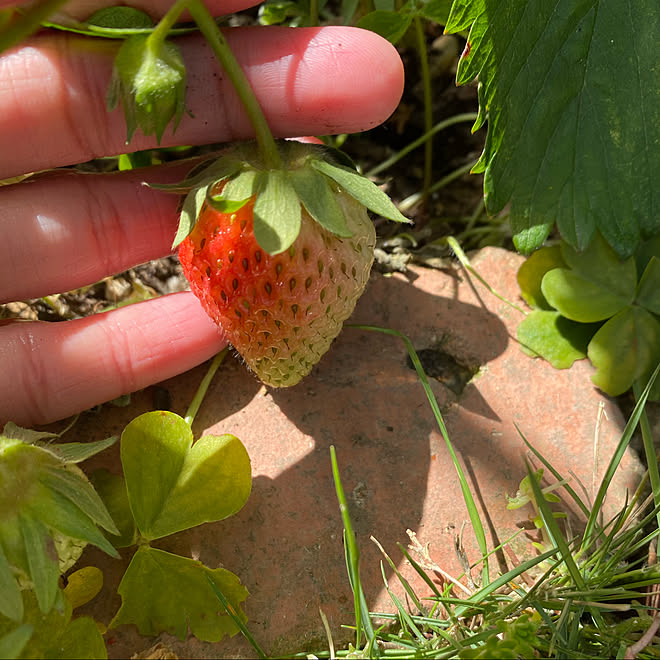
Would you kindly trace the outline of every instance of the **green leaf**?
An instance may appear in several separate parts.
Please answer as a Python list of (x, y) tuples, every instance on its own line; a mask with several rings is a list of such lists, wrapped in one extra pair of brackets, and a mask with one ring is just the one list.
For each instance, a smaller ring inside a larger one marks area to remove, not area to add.
[(418, 12), (425, 18), (441, 25), (446, 25), (452, 5), (452, 0), (431, 0), (422, 4)]
[(622, 311), (604, 324), (591, 340), (588, 350), (588, 357), (597, 370), (592, 379), (595, 385), (611, 396), (617, 396), (627, 391), (635, 381), (655, 368), (660, 360), (660, 321), (647, 311), (637, 306), (632, 306)]
[[(19, 622), (23, 620), (23, 603), (21, 593), (8, 561), (0, 544), (0, 613), (12, 621)], [(0, 658), (5, 657), (1, 652)]]
[(96, 524), (101, 526), (113, 534), (118, 534), (118, 530), (99, 496), (91, 485), (82, 474), (70, 470), (49, 468), (40, 478), (41, 483), (51, 490), (59, 493), (68, 499)]
[(307, 211), (323, 228), (336, 235), (343, 237), (348, 237), (352, 235), (347, 225), (344, 213), (336, 198), (328, 179), (323, 174), (311, 169), (303, 168), (291, 171), (290, 179), (300, 200)]
[(565, 267), (565, 263), (561, 255), (561, 247), (557, 246), (545, 247), (531, 254), (522, 264), (517, 273), (517, 279), (523, 298), (531, 307), (546, 310), (553, 309), (543, 294), (541, 287), (542, 279), (548, 271), (557, 268)]
[(401, 214), (387, 195), (368, 179), (350, 168), (320, 160), (311, 160), (312, 167), (333, 180), (351, 196), (373, 212), (386, 218), (397, 222), (410, 223), (410, 221)]
[(34, 629), (32, 625), (28, 624), (23, 624), (0, 638), (0, 658), (11, 660), (20, 658), (33, 633)]
[(553, 269), (545, 275), (542, 282), (542, 291), (551, 306), (560, 311), (562, 315), (572, 320), (584, 323), (595, 322), (607, 319), (628, 306), (634, 300), (634, 295), (624, 297), (598, 283), (592, 282), (579, 276), (569, 269)]
[(40, 610), (44, 613), (49, 612), (54, 603), (56, 594), (58, 590), (59, 568), (55, 547), (45, 527), (41, 522), (30, 517), (21, 515), (19, 521), (29, 568), (30, 577)]
[(122, 434), (121, 455), (131, 509), (140, 532), (146, 539), (156, 539), (203, 523), (221, 520), (240, 510), (249, 496), (251, 485), (251, 473), (249, 457), (242, 443), (232, 435), (202, 437), (192, 446), (192, 432), (184, 420), (173, 413), (158, 411), (141, 415), (130, 423)]
[(257, 173), (257, 195), (254, 206), (254, 232), (257, 242), (267, 253), (274, 255), (287, 250), (295, 240), (300, 232), (301, 220), (301, 203), (289, 178), (288, 172), (279, 170), (263, 171)]
[(459, 63), (457, 79), (460, 84), (479, 77), (481, 102), (488, 114), (488, 134), (481, 162), (485, 167), (484, 189), (489, 213), (498, 213), (510, 202), (510, 218), (517, 248), (528, 254), (539, 245), (556, 222), (563, 238), (577, 249), (585, 249), (597, 229), (622, 258), (632, 255), (641, 236), (660, 233), (659, 197), (660, 161), (660, 108), (657, 79), (657, 36), (660, 31), (660, 17), (656, 0), (639, 0), (633, 3), (592, 0), (564, 0), (530, 3), (505, 0), (456, 0), (445, 30), (452, 33), (470, 27), (468, 47)]
[(412, 23), (413, 16), (409, 13), (404, 13), (395, 11), (378, 10), (368, 13), (357, 22), (357, 27), (375, 32), (395, 45), (405, 34)]
[(517, 339), (526, 348), (548, 361), (557, 369), (565, 369), (570, 367), (575, 360), (584, 359), (587, 355), (587, 346), (599, 326), (595, 324), (577, 323), (563, 317), (558, 311), (534, 310), (517, 326)]
[(637, 303), (649, 311), (660, 316), (660, 259), (654, 256), (652, 256), (639, 282), (636, 299)]
[(79, 507), (66, 497), (55, 491), (50, 491), (47, 498), (40, 498), (30, 503), (26, 508), (28, 512), (65, 536), (84, 541), (95, 545), (112, 557), (119, 558), (118, 554), (94, 523)]
[(114, 444), (118, 438), (116, 435), (103, 440), (85, 443), (73, 443), (51, 444), (45, 447), (46, 449), (66, 463), (79, 463), (103, 451)]
[(86, 25), (93, 26), (116, 29), (129, 29), (150, 28), (154, 26), (154, 22), (145, 12), (131, 7), (123, 6), (117, 6), (103, 8), (93, 13), (92, 16), (85, 21)]
[(122, 598), (122, 606), (110, 625), (135, 624), (142, 635), (152, 636), (164, 632), (184, 640), (190, 632), (202, 641), (217, 642), (227, 635), (234, 635), (238, 630), (230, 616), (224, 611), (207, 580), (208, 576), (242, 619), (246, 618), (239, 605), (249, 594), (235, 575), (223, 568), (211, 569), (196, 561), (142, 545), (135, 554), (117, 590)]
[(73, 658), (80, 660), (94, 660), (107, 658), (107, 650), (103, 638), (95, 621), (89, 617), (80, 617), (71, 621), (55, 644), (48, 649), (46, 656), (49, 660), (65, 660)]
[(102, 500), (119, 531), (119, 535), (113, 535), (108, 538), (115, 548), (129, 547), (135, 544), (137, 537), (137, 528), (130, 508), (125, 481), (122, 476), (114, 474), (104, 469), (99, 469), (90, 475), (91, 482)]

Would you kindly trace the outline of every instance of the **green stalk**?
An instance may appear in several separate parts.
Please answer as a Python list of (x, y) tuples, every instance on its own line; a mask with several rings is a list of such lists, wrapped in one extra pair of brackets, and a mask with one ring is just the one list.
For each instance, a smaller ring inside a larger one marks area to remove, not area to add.
[(151, 34), (149, 35), (148, 40), (151, 49), (155, 52), (159, 52), (163, 43), (180, 16), (187, 7), (189, 0), (178, 0), (167, 12), (155, 27)]
[(228, 352), (228, 348), (225, 348), (214, 357), (190, 404), (186, 413), (184, 419), (189, 426), (192, 426), (195, 417), (202, 403), (211, 382), (215, 374)]
[[(417, 47), (420, 60), (421, 74), (423, 86), (424, 114), (425, 133), (428, 134), (433, 128), (432, 92), (429, 65), (424, 32), (422, 22), (419, 16), (415, 16), (414, 20), (415, 30), (417, 38)], [(425, 161), (422, 194), (422, 198), (424, 205), (428, 200), (430, 193), (433, 159), (433, 149), (432, 140), (430, 139), (425, 142)]]
[(255, 135), (262, 158), (267, 169), (274, 170), (281, 169), (281, 160), (278, 149), (261, 107), (249, 82), (230, 48), (226, 39), (210, 13), (201, 0), (185, 0), (186, 6), (203, 35), (209, 44), (235, 89), (255, 131)]

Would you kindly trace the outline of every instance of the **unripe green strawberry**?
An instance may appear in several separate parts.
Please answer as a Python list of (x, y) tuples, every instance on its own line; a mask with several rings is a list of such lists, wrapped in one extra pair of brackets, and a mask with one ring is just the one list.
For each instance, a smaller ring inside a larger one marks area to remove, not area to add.
[(278, 144), (283, 167), (276, 169), (266, 168), (252, 144), (235, 147), (186, 181), (171, 188), (190, 191), (184, 203), (175, 246), (180, 244), (179, 255), (185, 276), (210, 317), (222, 327), (227, 339), (264, 383), (278, 387), (295, 385), (314, 367), (341, 329), (366, 285), (373, 260), (375, 231), (366, 208), (397, 221), (406, 221), (383, 192), (351, 168), (338, 162), (335, 155), (320, 146), (283, 141)]
[(179, 256), (185, 276), (207, 312), (222, 329), (230, 342), (264, 383), (278, 387), (294, 385), (312, 369), (339, 333), (343, 323), (350, 315), (366, 285), (373, 260), (375, 230), (364, 206), (345, 193), (337, 193), (337, 200), (344, 211), (351, 237), (341, 238), (322, 228), (305, 210), (302, 214), (300, 232), (290, 247), (282, 253), (270, 255), (261, 248), (255, 238), (253, 224), (254, 201), (250, 201), (234, 213), (223, 213), (205, 204), (191, 235), (180, 245)]

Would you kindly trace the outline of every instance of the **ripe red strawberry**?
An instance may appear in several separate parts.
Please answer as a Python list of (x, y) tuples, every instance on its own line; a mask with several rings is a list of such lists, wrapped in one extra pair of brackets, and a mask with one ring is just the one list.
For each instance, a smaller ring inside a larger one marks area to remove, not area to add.
[(367, 208), (393, 220), (407, 222), (383, 192), (349, 166), (337, 162), (331, 152), (316, 145), (282, 142), (277, 145), (282, 162), (279, 168), (267, 168), (252, 145), (238, 145), (173, 189), (190, 191), (183, 205), (175, 246), (180, 244), (179, 257), (186, 277), (208, 314), (221, 326), (230, 342), (264, 383), (278, 387), (295, 385), (317, 363), (340, 331), (366, 285), (373, 260), (375, 229), (367, 214)]
[(364, 206), (346, 194), (337, 194), (337, 200), (344, 210), (351, 237), (339, 237), (322, 228), (308, 213), (303, 211), (299, 236), (286, 251), (275, 255), (267, 254), (256, 241), (253, 228), (253, 199), (234, 213), (222, 213), (207, 204), (203, 207), (193, 231), (178, 249), (185, 276), (207, 312), (223, 329), (227, 338), (264, 383), (277, 387), (294, 385), (312, 369), (341, 330), (343, 322), (349, 317), (366, 285), (373, 259), (376, 232)]

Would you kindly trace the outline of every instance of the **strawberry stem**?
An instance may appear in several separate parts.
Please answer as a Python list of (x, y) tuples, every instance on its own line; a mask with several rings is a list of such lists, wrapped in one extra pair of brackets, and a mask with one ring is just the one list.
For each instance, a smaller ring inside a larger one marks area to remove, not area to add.
[(191, 402), (184, 418), (185, 422), (191, 427), (195, 417), (200, 407), (207, 392), (209, 386), (217, 370), (223, 361), (228, 352), (228, 348), (225, 348), (214, 357)]
[(282, 165), (278, 149), (262, 109), (250, 84), (229, 46), (225, 37), (206, 7), (201, 0), (182, 0), (225, 71), (237, 93), (255, 131), (255, 135), (266, 169), (274, 170), (281, 169)]

